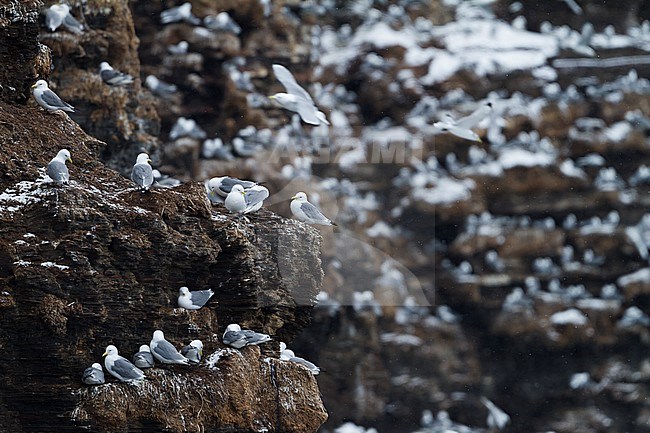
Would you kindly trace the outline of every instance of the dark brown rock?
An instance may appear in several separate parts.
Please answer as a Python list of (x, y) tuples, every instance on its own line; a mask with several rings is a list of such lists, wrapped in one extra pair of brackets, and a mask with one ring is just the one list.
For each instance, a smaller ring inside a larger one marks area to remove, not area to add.
[(51, 61), (49, 49), (39, 43), (38, 22), (43, 1), (37, 0), (29, 1), (5, 0), (0, 3), (0, 64), (4, 66), (0, 70), (0, 99), (7, 102), (25, 103), (31, 96), (30, 86), (39, 78), (47, 79), (50, 73)]
[[(177, 347), (195, 338), (204, 340), (206, 355), (222, 347), (217, 338), (231, 321), (288, 340), (309, 323), (315, 298), (321, 284), (320, 237), (315, 229), (264, 210), (244, 218), (233, 217), (221, 206), (211, 208), (201, 183), (189, 183), (172, 189), (156, 188), (145, 194), (135, 189), (133, 183), (101, 164), (97, 158), (105, 144), (88, 136), (65, 115), (48, 114), (37, 108), (21, 108), (0, 103), (0, 145), (7, 150), (0, 155), (0, 190), (0, 309), (0, 368), (6, 375), (0, 395), (0, 425), (19, 425), (22, 431), (79, 431), (69, 416), (77, 406), (74, 418), (96, 431), (127, 431), (132, 425), (156, 425), (179, 431), (222, 431), (227, 425), (240, 431), (257, 431), (262, 424), (272, 431), (314, 431), (326, 418), (313, 377), (303, 369), (274, 361), (265, 362), (256, 349), (249, 349), (218, 364), (219, 371), (209, 373), (202, 367), (165, 373), (152, 369), (148, 382), (140, 388), (117, 384), (70, 393), (81, 388), (80, 374), (85, 367), (100, 360), (105, 347), (114, 343), (126, 358), (151, 339), (152, 331), (160, 328)], [(44, 167), (62, 146), (70, 149), (74, 164), (70, 164), (71, 184), (58, 187), (44, 177)], [(204, 309), (194, 312), (176, 309), (178, 288), (184, 284), (194, 290), (212, 288), (216, 294)], [(201, 396), (215, 403), (195, 417)], [(184, 427), (175, 412), (163, 409), (172, 406), (188, 417)], [(185, 391), (176, 395), (171, 386)], [(270, 388), (272, 370), (275, 386)]]

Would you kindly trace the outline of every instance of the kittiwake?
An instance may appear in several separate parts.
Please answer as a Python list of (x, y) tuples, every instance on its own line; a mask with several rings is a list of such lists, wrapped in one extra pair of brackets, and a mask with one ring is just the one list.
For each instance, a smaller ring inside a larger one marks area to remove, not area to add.
[(136, 162), (132, 168), (131, 179), (140, 187), (143, 192), (149, 190), (154, 181), (153, 172), (151, 165), (150, 166), (151, 161), (147, 153), (140, 153), (137, 157)]
[(286, 361), (294, 362), (304, 366), (314, 375), (318, 375), (320, 373), (321, 369), (317, 366), (311, 362), (305, 359), (300, 357), (296, 357), (293, 351), (289, 349), (283, 349), (280, 354), (280, 359)]
[(294, 196), (292, 197), (292, 201), (290, 205), (291, 212), (298, 220), (312, 224), (329, 225), (337, 225), (322, 214), (322, 212), (314, 205), (308, 201), (307, 196), (304, 192), (299, 192)]
[(312, 125), (329, 124), (325, 114), (319, 111), (309, 93), (297, 83), (290, 71), (285, 67), (275, 63), (272, 67), (276, 77), (284, 87), (287, 93), (277, 93), (268, 97), (276, 101), (282, 107), (290, 111), (298, 113), (304, 122)]
[(488, 102), (480, 107), (469, 115), (456, 121), (455, 121), (450, 117), (445, 121), (438, 122), (434, 123), (434, 127), (444, 132), (448, 132), (460, 138), (466, 139), (479, 142), (482, 142), (481, 138), (473, 131), (471, 129), (488, 115), (489, 115), (492, 109), (492, 103)]
[(67, 184), (69, 181), (69, 173), (68, 169), (66, 165), (66, 161), (72, 162), (70, 152), (66, 149), (61, 149), (58, 153), (49, 163), (47, 167), (47, 173), (50, 178), (56, 183), (61, 184)]
[(46, 9), (45, 16), (46, 25), (50, 31), (54, 32), (58, 27), (62, 25), (69, 31), (76, 34), (81, 34), (84, 28), (83, 25), (70, 14), (70, 7), (66, 4), (55, 4)]
[(32, 92), (34, 97), (38, 104), (49, 112), (54, 112), (60, 110), (70, 112), (74, 112), (75, 110), (73, 106), (61, 100), (57, 94), (50, 90), (46, 81), (41, 79), (36, 82), (32, 87)]
[(203, 23), (206, 28), (213, 30), (223, 32), (227, 32), (232, 33), (236, 35), (240, 34), (242, 29), (239, 25), (226, 11), (221, 12), (215, 16), (208, 15), (203, 18)]
[(203, 139), (207, 136), (205, 132), (197, 123), (194, 119), (188, 119), (184, 117), (179, 117), (176, 122), (173, 126), (170, 132), (169, 137), (172, 141), (182, 137), (188, 137), (198, 139)]
[(154, 367), (154, 359), (150, 349), (148, 345), (141, 345), (138, 352), (133, 355), (133, 362), (137, 367), (142, 368), (149, 368)]
[(103, 370), (102, 366), (98, 363), (94, 363), (83, 371), (82, 380), (83, 383), (89, 385), (99, 385), (105, 383), (105, 379)]
[(156, 95), (165, 98), (169, 97), (176, 93), (178, 89), (176, 85), (172, 84), (162, 81), (153, 75), (148, 75), (145, 80), (145, 85)]
[(204, 306), (208, 301), (215, 293), (210, 289), (206, 290), (193, 291), (189, 291), (188, 287), (181, 287), (179, 291), (178, 304), (179, 306), (188, 310), (197, 310)]
[(165, 10), (160, 13), (160, 20), (162, 24), (167, 24), (182, 21), (184, 21), (194, 25), (199, 25), (201, 22), (199, 18), (192, 14), (192, 5), (190, 2), (186, 2), (181, 5)]
[(231, 324), (227, 326), (222, 338), (223, 343), (229, 346), (239, 349), (249, 345), (258, 345), (271, 340), (270, 335), (255, 332), (250, 330), (242, 330), (238, 324)]
[(133, 77), (130, 75), (116, 70), (107, 62), (101, 62), (100, 67), (100, 76), (104, 82), (110, 85), (117, 86), (121, 86), (133, 83)]
[(117, 348), (113, 345), (109, 345), (103, 355), (105, 358), (104, 365), (108, 372), (119, 380), (125, 382), (139, 381), (145, 378), (144, 373), (125, 358), (119, 355)]
[(164, 364), (181, 364), (188, 365), (189, 361), (185, 356), (181, 355), (175, 347), (169, 342), (165, 340), (163, 332), (160, 330), (156, 330), (150, 343), (150, 348), (153, 355), (158, 361)]
[(243, 186), (239, 184), (235, 184), (231, 189), (225, 200), (225, 205), (228, 210), (233, 213), (243, 214), (258, 211), (262, 206), (264, 201), (269, 195), (268, 189), (260, 185), (257, 185), (245, 191)]
[(203, 350), (203, 345), (201, 341), (197, 339), (190, 342), (189, 345), (184, 346), (181, 350), (181, 354), (187, 358), (191, 364), (198, 364), (202, 358)]
[(221, 177), (217, 177), (211, 178), (208, 182), (208, 189), (213, 192), (224, 198), (228, 196), (231, 191), (233, 186), (239, 184), (245, 189), (249, 189), (258, 184), (258, 183), (252, 181), (242, 180), (235, 178), (227, 176), (223, 176)]

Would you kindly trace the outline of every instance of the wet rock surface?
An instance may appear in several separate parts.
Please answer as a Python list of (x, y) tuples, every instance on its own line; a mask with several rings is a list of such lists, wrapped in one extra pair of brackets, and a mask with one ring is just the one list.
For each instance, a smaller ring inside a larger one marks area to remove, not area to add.
[[(27, 290), (5, 289), (0, 295), (4, 326), (25, 308), (38, 317), (39, 328), (24, 326), (22, 348), (50, 337), (57, 359), (72, 362), (63, 340), (72, 332), (79, 341), (75, 361), (89, 362), (98, 356), (97, 341), (121, 333), (124, 347), (135, 350), (164, 319), (173, 342), (206, 333), (207, 348), (214, 353), (223, 324), (239, 320), (286, 340), (297, 353), (325, 368), (317, 378), (330, 417), (320, 431), (336, 432), (346, 421), (388, 432), (485, 431), (488, 412), (479, 397), (486, 396), (512, 417), (506, 431), (647, 431), (648, 317), (650, 225), (648, 218), (650, 88), (646, 58), (650, 47), (647, 4), (579, 1), (580, 14), (567, 2), (499, 1), (477, 7), (470, 2), (271, 2), (268, 11), (262, 1), (230, 2), (191, 2), (198, 18), (227, 11), (243, 30), (238, 34), (203, 29), (185, 22), (161, 25), (158, 13), (181, 2), (88, 2), (71, 10), (92, 28), (82, 36), (40, 29), (40, 41), (52, 49), (52, 86), (65, 100), (84, 108), (71, 116), (93, 139), (61, 119), (54, 144), (50, 133), (21, 124), (24, 114), (8, 105), (0, 106), (9, 123), (0, 123), (8, 148), (0, 182), (11, 195), (37, 193), (40, 202), (3, 198), (3, 205), (19, 209), (4, 215), (0, 277), (15, 284), (17, 274)], [(194, 417), (182, 424), (174, 411), (146, 418), (157, 404), (150, 397), (167, 384), (189, 394), (182, 368), (155, 372), (142, 389), (110, 385), (100, 391), (78, 390), (52, 412), (72, 410), (81, 425), (100, 418), (114, 428), (191, 430), (234, 419), (245, 429), (265, 428), (268, 422), (287, 429), (271, 398), (252, 419), (247, 414), (196, 411), (196, 396), (185, 399)], [(205, 203), (199, 181), (225, 174), (265, 181), (272, 193), (268, 207), (289, 216), (287, 199), (302, 189), (341, 227), (322, 230), (323, 288), (312, 325), (304, 331), (320, 280), (319, 259), (309, 252), (320, 248), (317, 232), (264, 211), (245, 221), (218, 218), (223, 208)], [(333, 123), (329, 131), (304, 126), (264, 97), (282, 89), (270, 72), (272, 62), (287, 66)], [(139, 151), (151, 151), (155, 167), (188, 183), (146, 195), (124, 191), (129, 182), (102, 167), (101, 161), (125, 174)], [(487, 100), (493, 102), (493, 115), (475, 128), (483, 140), (475, 143), (431, 129), (447, 112), (459, 119)], [(73, 150), (72, 185), (64, 189), (16, 182), (37, 180), (51, 153), (65, 145)], [(188, 315), (172, 311), (177, 289), (187, 278), (217, 291), (213, 308)], [(220, 393), (231, 385), (215, 370), (201, 369), (188, 373), (192, 384), (201, 379), (214, 390), (199, 397), (240, 409), (245, 402)], [(242, 353), (247, 366), (260, 373), (242, 395), (267, 395), (275, 361), (266, 364), (249, 350)], [(223, 139), (223, 153), (207, 152), (203, 139), (170, 136), (179, 116), (195, 119), (209, 139)], [(95, 71), (102, 60), (137, 77), (133, 86), (119, 89), (103, 86)], [(128, 299), (136, 298), (129, 323), (114, 323), (100, 304)], [(0, 399), (3, 427), (16, 431), (20, 421), (16, 400)], [(141, 391), (147, 404), (131, 426), (124, 416), (125, 400)], [(142, 85), (149, 74), (178, 87), (172, 95), (154, 95)], [(88, 310), (111, 333), (76, 329)], [(321, 408), (309, 405), (307, 393), (297, 411), (322, 422)], [(25, 101), (30, 82), (18, 86), (24, 93), (1, 93), (4, 102)], [(81, 278), (48, 263), (104, 272)], [(111, 245), (82, 233), (98, 222)], [(45, 147), (30, 149), (9, 145), (29, 135)], [(236, 137), (256, 147), (251, 157), (234, 148)], [(86, 280), (111, 289), (97, 301)], [(147, 323), (137, 322), (152, 303), (161, 306)], [(216, 365), (224, 372), (237, 357), (231, 353)], [(187, 53), (169, 54), (169, 48), (187, 40)], [(21, 404), (33, 398), (13, 383)], [(33, 232), (28, 224), (46, 219), (51, 223)], [(52, 123), (51, 116), (29, 111), (39, 122)], [(17, 212), (30, 217), (16, 227)], [(126, 273), (135, 259), (144, 266)], [(16, 347), (4, 359), (21, 356)], [(589, 23), (597, 33), (588, 41)], [(80, 228), (69, 234), (70, 220)], [(47, 391), (34, 392), (44, 402)]]
[[(263, 427), (271, 431), (314, 431), (327, 417), (312, 376), (296, 365), (267, 360), (254, 348), (241, 355), (231, 351), (209, 371), (203, 366), (175, 369), (170, 377), (156, 370), (142, 387), (114, 383), (83, 391), (80, 376), (83, 368), (99, 360), (106, 345), (115, 344), (127, 358), (142, 344), (148, 342), (154, 329), (164, 329), (168, 339), (178, 346), (198, 337), (204, 341), (206, 356), (222, 348), (219, 338), (228, 323), (234, 322), (288, 340), (310, 322), (312, 308), (322, 280), (319, 252), (320, 237), (314, 229), (264, 210), (250, 217), (234, 218), (221, 206), (211, 208), (201, 183), (188, 183), (175, 188), (155, 188), (147, 193), (139, 192), (129, 180), (102, 164), (98, 158), (106, 144), (85, 134), (77, 124), (62, 114), (48, 114), (38, 109), (0, 103), (3, 120), (0, 129), (2, 178), (0, 182), (0, 261), (1, 267), (0, 368), (3, 373), (0, 425), (5, 431), (81, 431), (88, 427), (95, 431), (150, 431), (163, 428), (173, 431), (257, 431)], [(61, 146), (69, 149), (76, 163), (69, 165), (72, 180), (69, 185), (57, 186), (45, 176), (45, 166)], [(208, 307), (192, 313), (175, 307), (180, 285), (198, 289), (212, 288), (216, 292)], [(197, 405), (202, 394), (210, 406), (199, 415)], [(265, 356), (273, 354), (270, 346)]]

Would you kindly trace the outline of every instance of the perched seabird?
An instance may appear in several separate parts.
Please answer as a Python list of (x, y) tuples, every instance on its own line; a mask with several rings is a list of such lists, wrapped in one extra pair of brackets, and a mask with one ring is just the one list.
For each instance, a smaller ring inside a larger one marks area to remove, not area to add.
[(58, 27), (62, 25), (69, 31), (76, 34), (81, 34), (84, 28), (82, 24), (73, 17), (70, 13), (70, 7), (66, 4), (55, 4), (46, 9), (45, 16), (46, 25), (50, 31), (54, 32)]
[(119, 380), (125, 382), (130, 382), (144, 379), (144, 373), (125, 358), (119, 355), (117, 348), (113, 345), (109, 345), (103, 355), (105, 358), (104, 365), (108, 372)]
[(449, 117), (446, 121), (436, 122), (433, 126), (445, 132), (448, 132), (460, 138), (466, 139), (479, 142), (482, 142), (481, 138), (473, 131), (470, 129), (473, 127), (486, 117), (492, 111), (492, 103), (488, 102), (480, 107), (469, 115), (456, 121)]
[(103, 370), (102, 366), (98, 363), (94, 363), (83, 371), (82, 380), (83, 383), (89, 385), (99, 385), (105, 383), (105, 379)]
[(228, 13), (224, 11), (214, 16), (209, 15), (204, 17), (203, 22), (204, 26), (209, 29), (222, 32), (228, 32), (237, 35), (241, 34), (241, 27), (237, 23)]
[(181, 5), (165, 10), (160, 13), (160, 20), (162, 24), (167, 24), (182, 21), (184, 21), (194, 25), (198, 25), (202, 22), (199, 18), (192, 14), (192, 5), (190, 2), (186, 2)]
[(297, 363), (306, 367), (313, 375), (317, 375), (320, 373), (321, 369), (317, 366), (311, 362), (305, 359), (300, 357), (296, 357), (293, 351), (289, 349), (286, 349), (281, 352), (280, 359), (283, 360)]
[(197, 310), (204, 306), (207, 302), (215, 293), (210, 289), (206, 290), (193, 291), (189, 291), (188, 287), (181, 287), (179, 291), (178, 304), (179, 306), (188, 310)]
[(188, 365), (189, 361), (185, 356), (181, 355), (175, 347), (169, 342), (165, 340), (163, 332), (160, 330), (156, 330), (151, 341), (149, 346), (154, 357), (160, 362), (164, 364), (181, 364)]
[(309, 93), (298, 84), (289, 70), (282, 65), (274, 64), (272, 67), (276, 77), (284, 87), (287, 93), (277, 93), (268, 97), (276, 101), (284, 108), (290, 111), (298, 113), (304, 122), (312, 125), (329, 124), (324, 113), (319, 111)]
[(250, 330), (242, 330), (238, 324), (231, 324), (227, 326), (222, 338), (223, 343), (232, 347), (239, 349), (248, 345), (258, 345), (272, 340), (269, 335), (255, 332)]
[(242, 180), (235, 178), (227, 176), (222, 177), (217, 177), (211, 178), (208, 182), (208, 189), (225, 198), (231, 191), (233, 186), (239, 184), (245, 189), (251, 188), (259, 184), (252, 181)]
[(133, 78), (130, 74), (123, 73), (112, 68), (110, 64), (106, 62), (101, 62), (100, 67), (100, 76), (105, 83), (116, 86), (121, 86), (133, 83)]
[(329, 225), (337, 225), (329, 219), (325, 217), (319, 209), (308, 201), (307, 196), (304, 192), (298, 192), (292, 199), (290, 206), (292, 213), (298, 220), (312, 224)]
[(132, 168), (131, 179), (140, 187), (143, 192), (148, 190), (152, 185), (154, 180), (152, 167), (150, 166), (151, 161), (147, 153), (140, 153), (137, 157), (136, 162)]
[(184, 117), (179, 117), (174, 125), (171, 130), (169, 136), (171, 140), (175, 140), (182, 137), (188, 137), (198, 139), (203, 139), (207, 136), (205, 132), (197, 123), (194, 119), (188, 119)]
[(179, 55), (186, 54), (188, 50), (189, 46), (188, 42), (184, 40), (183, 40), (178, 43), (179, 44), (171, 45), (167, 46), (167, 51), (171, 54)]
[(176, 85), (174, 84), (167, 83), (158, 79), (158, 78), (153, 75), (148, 75), (145, 80), (145, 85), (156, 95), (165, 98), (169, 97), (176, 93), (178, 89)]
[(225, 205), (228, 210), (233, 213), (243, 214), (257, 211), (261, 208), (265, 199), (269, 197), (269, 193), (268, 189), (260, 185), (256, 185), (247, 190), (240, 184), (236, 184), (231, 189), (225, 200)]
[(149, 368), (154, 367), (154, 359), (152, 354), (148, 345), (141, 345), (138, 352), (133, 355), (133, 362), (137, 367), (142, 368)]
[(203, 350), (203, 343), (199, 340), (193, 340), (188, 345), (184, 346), (181, 350), (181, 354), (187, 358), (191, 364), (198, 364), (202, 358)]
[(293, 351), (288, 349), (284, 342), (280, 342), (280, 359), (286, 361), (295, 362), (300, 364), (308, 368), (313, 375), (317, 375), (320, 373), (321, 369), (317, 366), (309, 361), (305, 360), (304, 358), (296, 357)]
[(75, 110), (73, 106), (61, 100), (54, 92), (50, 90), (46, 81), (44, 80), (38, 80), (32, 87), (32, 92), (35, 99), (39, 105), (50, 112), (61, 110), (69, 112), (74, 112)]
[(231, 150), (230, 146), (225, 146), (221, 138), (216, 137), (212, 139), (207, 139), (203, 142), (202, 149), (202, 156), (207, 159), (214, 158), (229, 161), (235, 158)]
[(233, 213), (243, 214), (245, 212), (246, 208), (245, 192), (243, 187), (240, 185), (234, 185), (225, 200), (225, 205), (228, 210)]
[(58, 184), (67, 184), (69, 181), (69, 172), (65, 162), (69, 161), (72, 162), (70, 152), (66, 149), (61, 149), (58, 153), (49, 163), (47, 167), (47, 174), (52, 180)]

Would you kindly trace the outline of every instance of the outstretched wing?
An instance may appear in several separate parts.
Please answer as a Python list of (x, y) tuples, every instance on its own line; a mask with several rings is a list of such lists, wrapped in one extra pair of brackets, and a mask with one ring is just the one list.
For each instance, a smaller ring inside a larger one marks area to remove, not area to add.
[(488, 103), (483, 105), (469, 115), (465, 117), (458, 120), (455, 125), (460, 128), (465, 128), (470, 129), (482, 120), (488, 115), (489, 115), (492, 109), (492, 103)]
[(232, 189), (233, 185), (240, 184), (245, 189), (251, 188), (257, 184), (255, 182), (242, 180), (230, 177), (226, 177), (221, 181), (219, 189), (227, 195)]
[(250, 189), (245, 192), (245, 199), (246, 203), (247, 211), (252, 210), (257, 205), (262, 203), (265, 199), (269, 197), (269, 190), (263, 187), (259, 187), (254, 189)]
[(293, 76), (289, 70), (283, 66), (278, 64), (272, 65), (274, 73), (276, 77), (285, 88), (287, 93), (295, 95), (310, 102), (313, 105), (315, 105), (309, 93), (298, 84)]
[(296, 108), (298, 113), (304, 122), (313, 125), (321, 125), (321, 120), (318, 115), (319, 111), (311, 102), (301, 98), (296, 98)]

